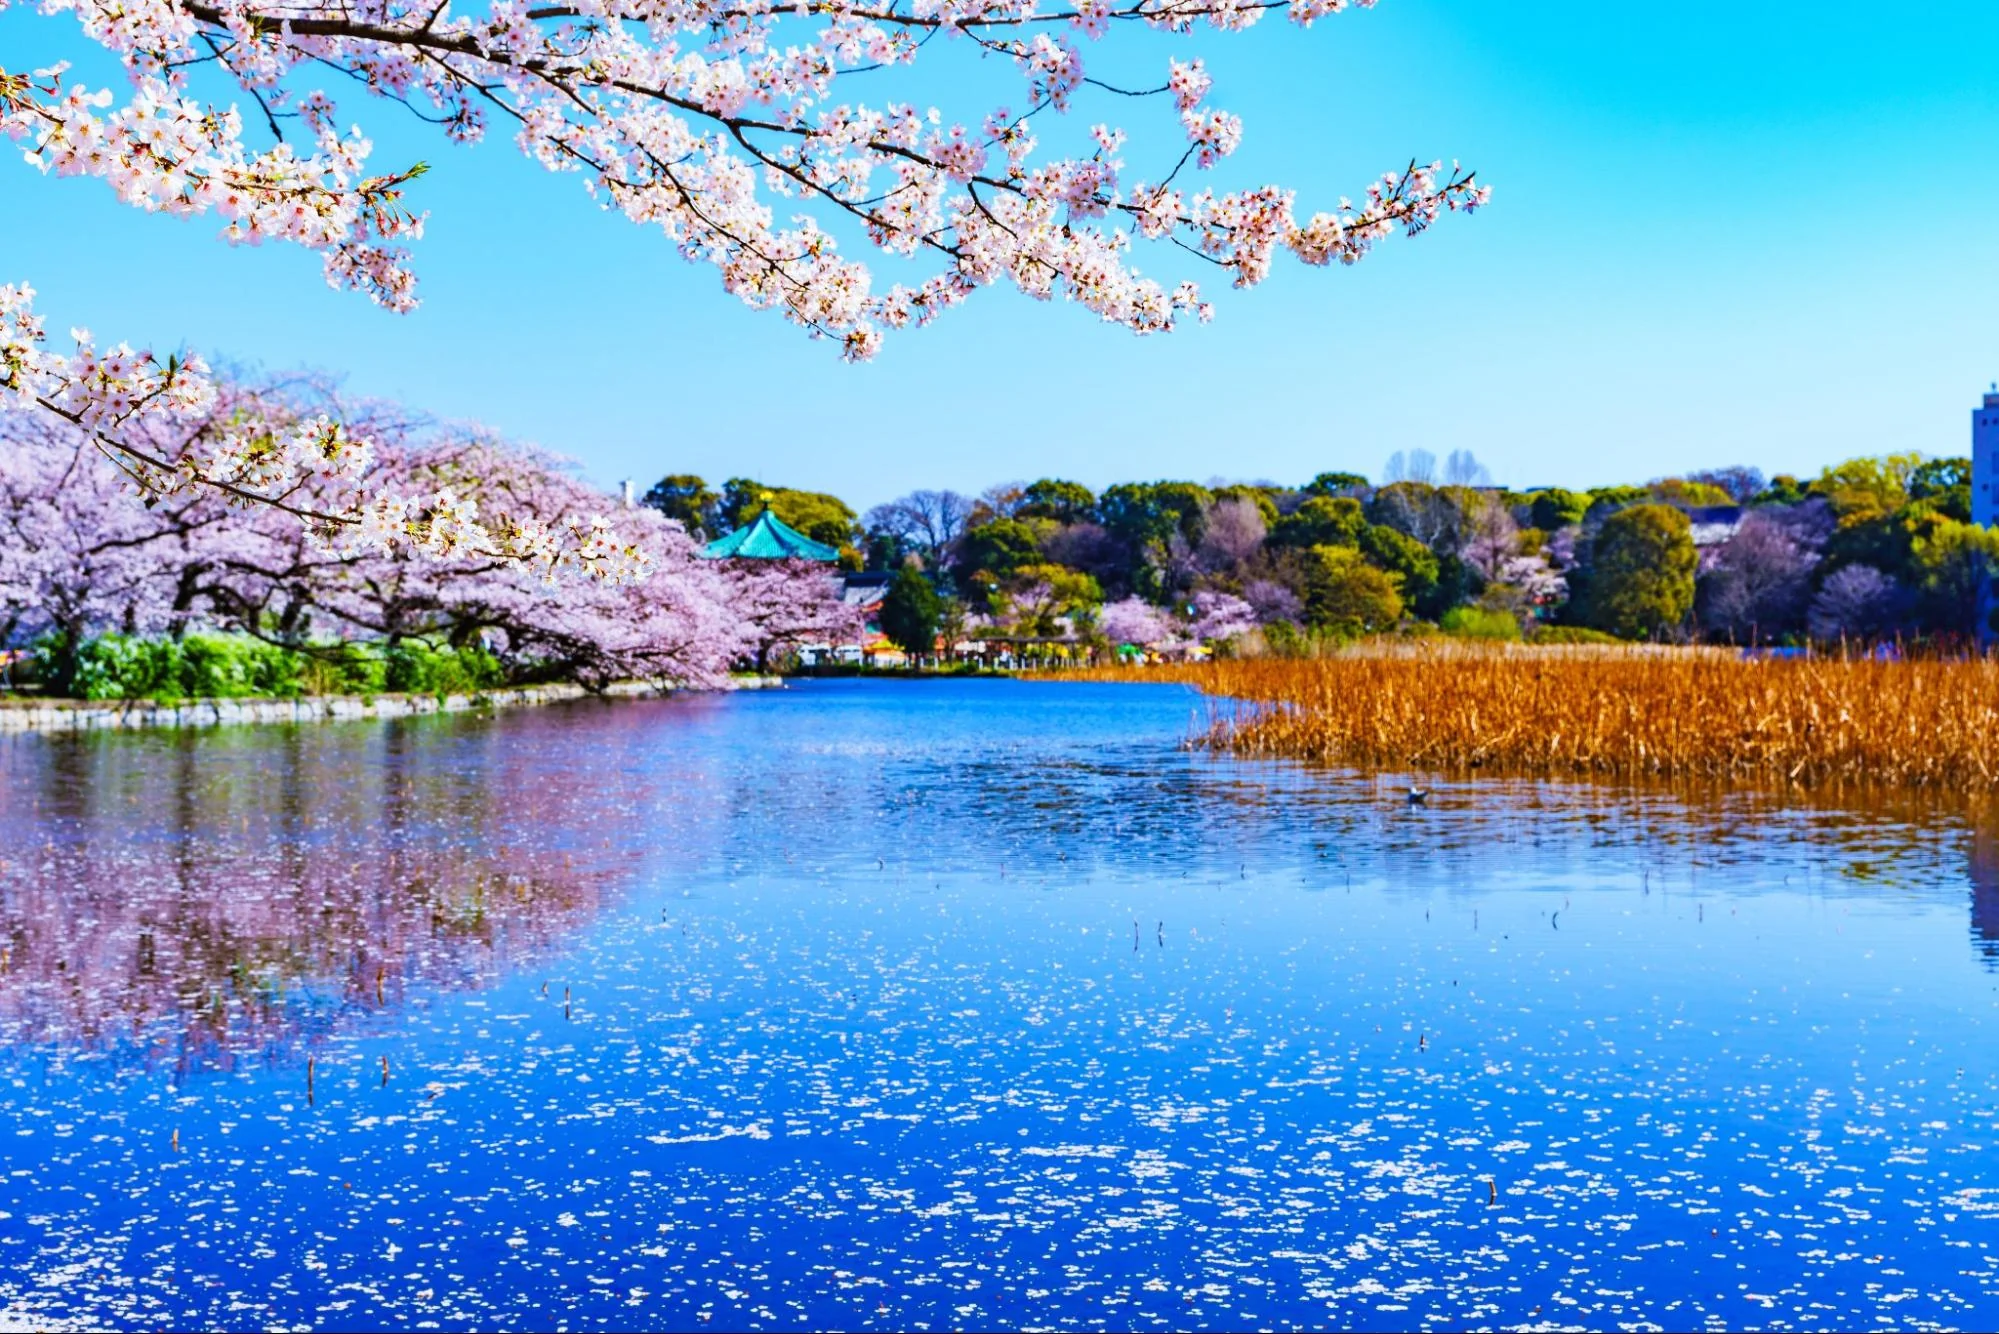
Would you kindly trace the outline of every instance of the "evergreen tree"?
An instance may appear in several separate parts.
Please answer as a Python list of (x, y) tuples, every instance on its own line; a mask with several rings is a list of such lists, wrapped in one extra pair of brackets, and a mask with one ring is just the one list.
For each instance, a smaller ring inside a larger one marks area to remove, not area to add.
[(944, 609), (942, 600), (926, 576), (912, 563), (906, 563), (897, 571), (881, 604), (878, 619), (883, 634), (899, 648), (912, 657), (934, 653), (937, 633)]

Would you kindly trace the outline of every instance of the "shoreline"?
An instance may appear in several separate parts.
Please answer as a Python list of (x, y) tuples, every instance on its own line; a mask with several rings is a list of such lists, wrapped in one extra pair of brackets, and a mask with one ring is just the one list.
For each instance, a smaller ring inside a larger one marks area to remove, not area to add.
[[(572, 683), (511, 687), (453, 695), (405, 694), (190, 699), (172, 705), (149, 700), (99, 700), (0, 698), (0, 734), (54, 734), (112, 729), (177, 728), (346, 721), (397, 718), (488, 709), (530, 707), (564, 702), (593, 696), (625, 698), (673, 694), (681, 688), (633, 681), (617, 682), (598, 693)], [(783, 677), (752, 675), (730, 678), (723, 691), (782, 688)]]

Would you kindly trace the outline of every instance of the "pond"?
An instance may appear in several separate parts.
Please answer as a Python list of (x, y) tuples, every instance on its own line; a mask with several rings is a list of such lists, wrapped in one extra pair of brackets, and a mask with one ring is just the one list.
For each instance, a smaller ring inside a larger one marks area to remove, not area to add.
[(1982, 811), (1512, 781), (1440, 782), (1416, 805), (1403, 778), (1234, 761), (1185, 748), (1209, 706), (1181, 688), (988, 682), (804, 682), (789, 690), (368, 723), (0, 741), (0, 1326), (678, 1327), (1983, 1326), (1999, 1321), (1999, 1097), (1994, 954), (1999, 935), (1999, 839)]

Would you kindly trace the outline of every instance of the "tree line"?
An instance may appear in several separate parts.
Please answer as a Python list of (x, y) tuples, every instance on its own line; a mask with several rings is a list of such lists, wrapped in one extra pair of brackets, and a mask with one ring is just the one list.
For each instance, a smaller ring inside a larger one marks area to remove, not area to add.
[(913, 652), (928, 653), (937, 636), (990, 634), (1181, 647), (1201, 641), (1256, 639), (1280, 653), (1397, 629), (1540, 641), (1632, 640), (1777, 645), (1885, 637), (1960, 642), (1978, 634), (1981, 580), (1999, 539), (1970, 520), (1970, 460), (1903, 453), (1843, 461), (1808, 479), (1741, 466), (1585, 490), (1496, 487), (1471, 453), (1393, 455), (1378, 482), (1353, 471), (1324, 471), (1304, 483), (1132, 481), (1099, 490), (1056, 477), (997, 485), (976, 496), (920, 489), (859, 514), (835, 495), (732, 479), (716, 489), (691, 474), (663, 477), (644, 502), (703, 538), (727, 533), (768, 503), (780, 519), (839, 550), (846, 569), (890, 577), (880, 628)]

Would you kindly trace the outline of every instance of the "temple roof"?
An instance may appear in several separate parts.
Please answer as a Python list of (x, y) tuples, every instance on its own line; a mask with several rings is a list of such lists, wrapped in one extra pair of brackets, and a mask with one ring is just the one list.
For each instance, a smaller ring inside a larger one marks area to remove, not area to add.
[(701, 554), (708, 559), (747, 559), (774, 560), (791, 558), (827, 562), (835, 561), (839, 554), (836, 548), (809, 538), (785, 523), (766, 507), (752, 522), (706, 545)]

